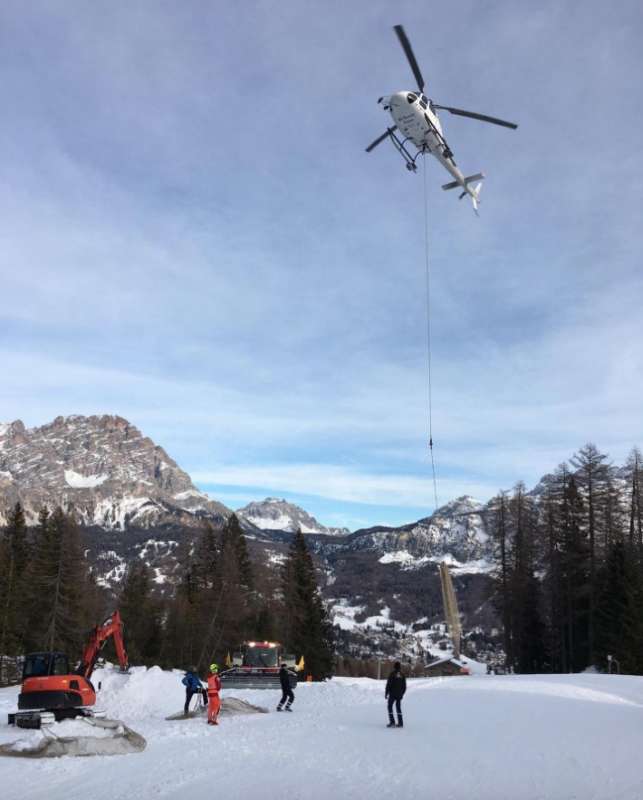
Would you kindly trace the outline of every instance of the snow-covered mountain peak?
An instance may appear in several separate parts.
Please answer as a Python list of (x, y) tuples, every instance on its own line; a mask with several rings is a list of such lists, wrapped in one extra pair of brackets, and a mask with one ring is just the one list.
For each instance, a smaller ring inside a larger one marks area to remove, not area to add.
[(484, 504), (469, 495), (463, 495), (441, 506), (433, 513), (432, 517), (446, 517), (464, 514), (478, 513), (484, 508)]
[(414, 528), (432, 547), (437, 548), (444, 553), (458, 553), (466, 554), (466, 560), (483, 558), (490, 555), (490, 543), (483, 516), (484, 505), (470, 496), (462, 496), (440, 507), (428, 518), (419, 521)]
[(276, 530), (294, 532), (299, 528), (304, 533), (311, 533), (333, 535), (345, 535), (350, 532), (345, 528), (332, 528), (324, 526), (302, 508), (283, 499), (270, 497), (258, 502), (252, 502), (236, 511), (238, 515), (262, 530)]
[(385, 558), (381, 563), (397, 562), (415, 566), (445, 560), (459, 568), (466, 564), (475, 564), (475, 571), (481, 571), (481, 567), (492, 557), (493, 545), (486, 529), (483, 504), (468, 496), (462, 496), (442, 506), (429, 517), (421, 519), (414, 523), (395, 528), (382, 526), (355, 532), (347, 547), (357, 549), (367, 548), (377, 552)]

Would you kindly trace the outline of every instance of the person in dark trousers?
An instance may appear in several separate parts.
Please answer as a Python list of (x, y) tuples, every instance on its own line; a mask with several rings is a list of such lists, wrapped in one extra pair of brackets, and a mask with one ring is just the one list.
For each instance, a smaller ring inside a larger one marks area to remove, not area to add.
[(187, 715), (189, 711), (189, 705), (193, 695), (200, 692), (203, 694), (205, 703), (207, 704), (207, 690), (205, 690), (197, 673), (196, 668), (192, 668), (186, 671), (185, 675), (182, 680), (182, 684), (186, 687), (186, 695), (184, 707), (184, 714)]
[(393, 704), (395, 703), (397, 718), (397, 727), (403, 727), (403, 718), (401, 708), (401, 701), (406, 691), (406, 679), (401, 670), (401, 665), (399, 661), (394, 662), (394, 669), (389, 676), (386, 683), (385, 696), (388, 702), (388, 713), (389, 719), (388, 728), (396, 727), (393, 712)]
[(282, 692), (282, 696), (276, 710), (279, 712), (283, 710), (288, 711), (292, 711), (291, 707), (294, 700), (294, 693), (291, 686), (290, 679), (290, 674), (285, 663), (282, 663), (279, 674)]

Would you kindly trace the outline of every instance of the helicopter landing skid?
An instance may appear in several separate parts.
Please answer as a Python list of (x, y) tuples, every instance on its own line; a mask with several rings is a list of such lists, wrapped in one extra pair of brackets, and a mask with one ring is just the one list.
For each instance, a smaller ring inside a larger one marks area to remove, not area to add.
[(389, 129), (389, 136), (395, 148), (404, 159), (407, 170), (413, 172), (417, 171), (416, 158), (425, 151), (424, 149), (418, 150), (415, 156), (411, 156), (405, 145), (409, 141), (408, 137), (402, 140), (397, 136), (393, 130)]

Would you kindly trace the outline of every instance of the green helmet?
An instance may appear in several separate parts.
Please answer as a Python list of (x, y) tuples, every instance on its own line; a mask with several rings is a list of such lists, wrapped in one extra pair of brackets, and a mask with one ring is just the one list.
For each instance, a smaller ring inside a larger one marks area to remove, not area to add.
[(211, 673), (215, 673), (218, 672), (218, 664), (214, 663), (213, 662), (210, 666), (210, 671)]

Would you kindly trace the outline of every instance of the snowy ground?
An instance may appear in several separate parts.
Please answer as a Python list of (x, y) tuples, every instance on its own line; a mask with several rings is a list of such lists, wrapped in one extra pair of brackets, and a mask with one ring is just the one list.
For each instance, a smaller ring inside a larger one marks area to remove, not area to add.
[[(103, 800), (166, 798), (209, 800), (213, 797), (309, 800), (437, 798), (447, 800), (639, 800), (643, 795), (643, 678), (593, 675), (555, 676), (477, 676), (411, 681), (404, 703), (405, 729), (387, 730), (382, 683), (366, 679), (335, 679), (324, 684), (299, 685), (293, 714), (252, 715), (226, 719), (216, 728), (209, 728), (202, 719), (168, 722), (164, 718), (182, 707), (181, 674), (138, 668), (129, 677), (101, 670), (94, 677), (104, 682), (98, 705), (148, 739), (145, 752), (123, 756), (40, 760), (0, 759), (1, 798), (56, 800), (81, 797)], [(246, 691), (233, 694), (273, 710), (279, 695), (273, 691)], [(17, 689), (0, 690), (0, 720), (16, 703)], [(0, 743), (30, 734), (0, 724)]]

